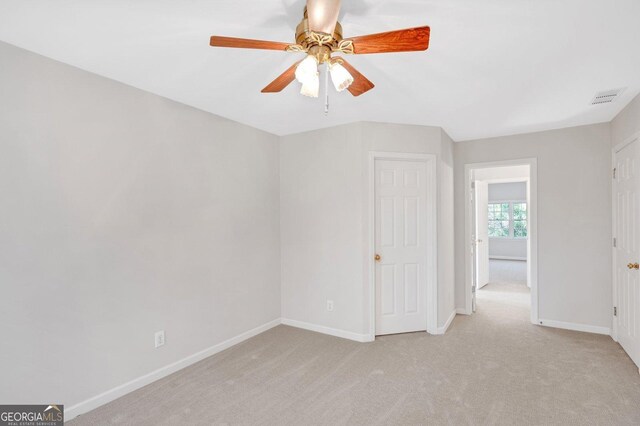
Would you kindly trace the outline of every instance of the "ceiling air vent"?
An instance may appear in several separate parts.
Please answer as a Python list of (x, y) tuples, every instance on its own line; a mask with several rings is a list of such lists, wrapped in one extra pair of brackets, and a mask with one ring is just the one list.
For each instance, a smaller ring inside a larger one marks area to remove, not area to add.
[(591, 102), (591, 105), (596, 105), (610, 103), (614, 101), (623, 91), (625, 89), (613, 89), (615, 90), (610, 90), (602, 92), (597, 93)]

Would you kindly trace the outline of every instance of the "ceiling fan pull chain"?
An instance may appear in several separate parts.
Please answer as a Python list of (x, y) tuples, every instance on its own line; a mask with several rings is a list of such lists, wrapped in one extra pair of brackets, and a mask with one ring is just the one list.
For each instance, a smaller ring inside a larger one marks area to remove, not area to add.
[(329, 111), (329, 65), (327, 62), (325, 65), (325, 109), (324, 111), (325, 115), (328, 115)]

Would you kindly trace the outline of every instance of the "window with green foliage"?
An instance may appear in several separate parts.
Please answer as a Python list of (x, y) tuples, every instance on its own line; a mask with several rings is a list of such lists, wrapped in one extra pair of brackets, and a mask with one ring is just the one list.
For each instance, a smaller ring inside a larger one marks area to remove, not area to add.
[(509, 237), (510, 233), (509, 206), (510, 207), (509, 203), (501, 203), (497, 204), (489, 203), (488, 220), (488, 227), (489, 231), (488, 235), (491, 237)]
[(527, 204), (523, 202), (513, 202), (512, 205), (513, 236), (513, 237), (518, 238), (522, 238), (527, 237)]
[(526, 202), (510, 202), (488, 203), (488, 233), (489, 237), (507, 238), (527, 238), (527, 206)]

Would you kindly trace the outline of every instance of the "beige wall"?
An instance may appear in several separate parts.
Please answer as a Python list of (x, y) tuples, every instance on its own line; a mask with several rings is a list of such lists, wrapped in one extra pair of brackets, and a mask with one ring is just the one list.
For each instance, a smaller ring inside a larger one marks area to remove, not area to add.
[(611, 141), (614, 146), (623, 142), (640, 132), (640, 93), (617, 115), (611, 123)]
[[(0, 401), (7, 403), (62, 402), (66, 408), (280, 317), (278, 138), (265, 133), (0, 43), (0, 330)], [(166, 330), (166, 346), (154, 349), (154, 331)]]
[(438, 323), (442, 327), (455, 309), (455, 264), (454, 259), (455, 255), (454, 220), (454, 143), (445, 131), (442, 131), (439, 170), (439, 215), (438, 220), (439, 224), (438, 233), (438, 278), (439, 282), (438, 289), (439, 308)]
[[(538, 273), (539, 317), (543, 319), (609, 328), (611, 324), (611, 173), (610, 124), (600, 124), (537, 133), (455, 143), (456, 271), (464, 271), (464, 164), (536, 157), (537, 161), (538, 191)], [(456, 303), (459, 308), (465, 307), (464, 273), (456, 274)]]
[[(362, 157), (361, 126), (357, 123), (282, 138), (280, 148), (281, 273), (282, 283), (282, 317), (288, 319), (360, 334), (364, 333), (363, 297), (365, 289), (363, 274), (364, 269), (362, 208), (364, 200), (362, 185), (363, 170), (366, 166)], [(325, 307), (327, 299), (335, 301), (334, 311), (329, 313)]]

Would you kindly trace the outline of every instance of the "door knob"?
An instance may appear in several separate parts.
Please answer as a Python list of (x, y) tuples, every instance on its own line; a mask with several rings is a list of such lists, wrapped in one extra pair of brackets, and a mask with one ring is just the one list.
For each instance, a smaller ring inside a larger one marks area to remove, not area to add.
[(376, 262), (380, 262), (381, 258), (382, 257), (378, 254), (375, 254), (375, 257), (374, 258)]
[(636, 270), (640, 269), (640, 264), (638, 263), (630, 263), (627, 265), (628, 269), (636, 269)]

